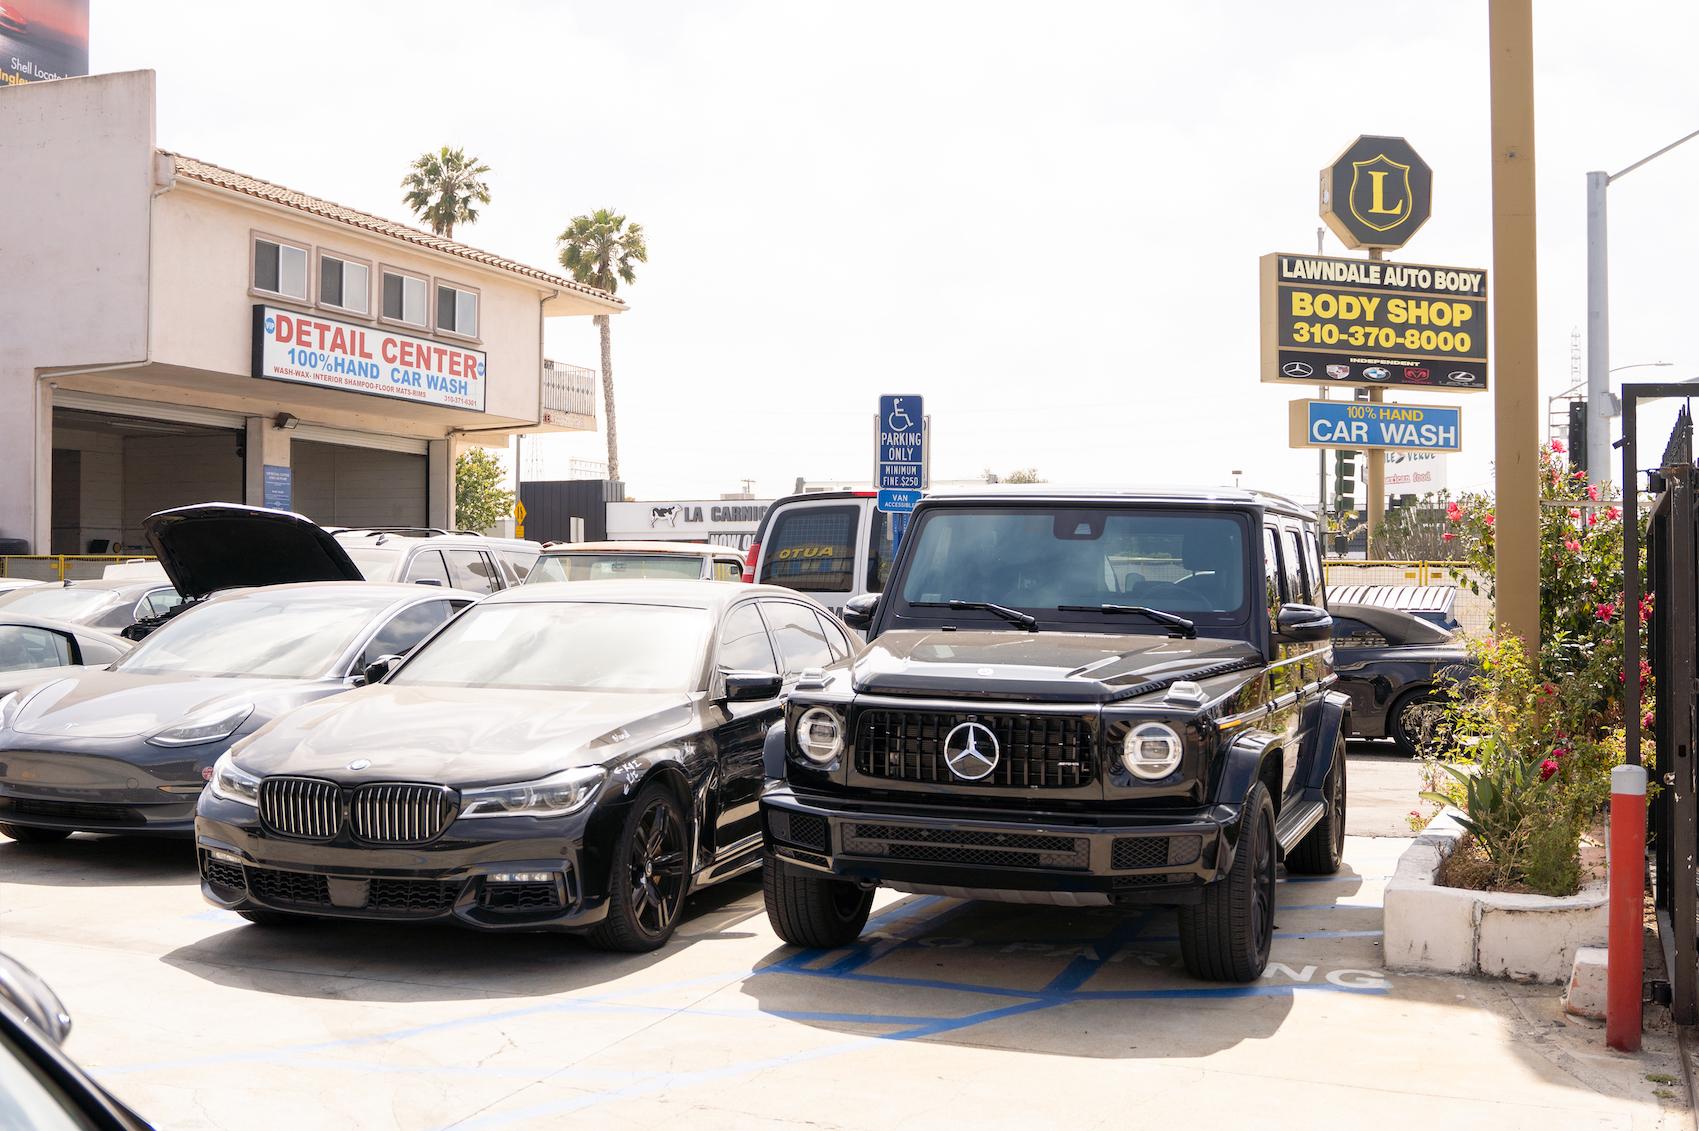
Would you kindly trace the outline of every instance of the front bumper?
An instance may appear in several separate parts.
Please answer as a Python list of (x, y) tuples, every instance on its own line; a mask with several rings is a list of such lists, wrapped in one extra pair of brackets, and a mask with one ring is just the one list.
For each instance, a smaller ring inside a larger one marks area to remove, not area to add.
[(1240, 821), (1239, 806), (1219, 805), (1177, 813), (1040, 813), (917, 805), (798, 792), (786, 785), (768, 791), (761, 800), (764, 842), (768, 852), (795, 866), (845, 879), (908, 890), (1024, 902), (1127, 903), (1189, 903), (1231, 867)]
[(150, 748), (138, 755), (114, 743), (84, 742), (86, 749), (0, 751), (0, 822), (29, 827), (129, 834), (187, 834), (193, 832), (196, 801), (203, 787), (203, 771), (223, 751), (223, 743), (204, 751), (191, 748), (169, 752)]
[[(606, 918), (606, 899), (600, 885), (586, 885), (585, 834), (594, 808), (562, 819), (492, 818), (454, 822), (435, 842), (411, 846), (367, 846), (341, 836), (329, 843), (305, 841), (272, 834), (261, 825), (256, 809), (209, 795), (203, 800), (195, 827), (202, 895), (215, 906), (232, 910), (268, 910), (324, 917), (387, 921), (447, 922), (491, 930), (582, 930)], [(522, 872), (550, 873), (550, 880), (519, 883), (493, 883), (491, 875)]]

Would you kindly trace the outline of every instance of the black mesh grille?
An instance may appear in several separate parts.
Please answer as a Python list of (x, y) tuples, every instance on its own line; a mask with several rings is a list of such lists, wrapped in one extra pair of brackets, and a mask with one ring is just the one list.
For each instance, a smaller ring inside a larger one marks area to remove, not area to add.
[[(1095, 781), (1097, 761), (1091, 728), (1086, 720), (1076, 716), (979, 714), (971, 712), (931, 712), (864, 710), (857, 721), (855, 760), (857, 772), (873, 777), (924, 783), (1025, 788), (1069, 788)], [(953, 774), (945, 760), (944, 744), (952, 729), (973, 720), (987, 727), (997, 739), (998, 755), (996, 766), (983, 778), (968, 781)]]
[(828, 826), (825, 819), (815, 814), (793, 813), (781, 810), (771, 810), (769, 814), (769, 825), (774, 839), (820, 851), (826, 851), (828, 846)]
[(849, 855), (966, 865), (1077, 870), (1089, 867), (1089, 842), (1082, 838), (1040, 834), (1005, 833), (992, 830), (956, 830), (855, 823), (843, 830), (842, 852)]
[(258, 793), (260, 818), (264, 827), (277, 834), (298, 839), (325, 841), (332, 839), (340, 829), (340, 788), (333, 782), (310, 778), (277, 776), (262, 779)]
[(11, 813), (23, 816), (39, 816), (64, 820), (85, 820), (104, 824), (143, 825), (146, 819), (135, 810), (124, 806), (88, 803), (18, 798), (0, 799), (0, 813)]
[(557, 910), (562, 906), (558, 886), (553, 883), (529, 883), (525, 884), (488, 884), (482, 892), (482, 905), (490, 910), (516, 912)]
[(1140, 869), (1162, 867), (1168, 865), (1168, 846), (1169, 838), (1160, 836), (1117, 838), (1112, 845), (1111, 866), (1116, 869)]
[(330, 901), (326, 877), (321, 875), (248, 867), (245, 871), (249, 890), (253, 896), (265, 902), (314, 906), (328, 906)]
[(1112, 878), (1112, 886), (1116, 889), (1138, 888), (1192, 883), (1195, 879), (1191, 874), (1180, 872), (1139, 874), (1116, 876)]
[(352, 835), (361, 841), (378, 844), (414, 844), (425, 843), (438, 837), (453, 818), (459, 801), (455, 792), (442, 786), (404, 783), (381, 783), (361, 786), (354, 790), (349, 810), (349, 819)]
[(429, 880), (395, 879), (374, 879), (369, 884), (368, 907), (375, 910), (409, 913), (429, 913), (445, 911), (452, 907), (460, 887), (460, 883)]
[(831, 863), (826, 857), (806, 851), (784, 847), (780, 847), (776, 850), (780, 855), (822, 867), (828, 867)]
[(245, 887), (244, 871), (241, 865), (213, 858), (209, 852), (202, 850), (200, 856), (202, 877), (211, 885), (240, 890)]

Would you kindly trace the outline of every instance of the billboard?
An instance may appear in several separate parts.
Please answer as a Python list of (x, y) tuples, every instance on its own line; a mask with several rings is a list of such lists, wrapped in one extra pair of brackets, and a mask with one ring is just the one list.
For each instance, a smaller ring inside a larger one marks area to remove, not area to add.
[(88, 74), (89, 0), (0, 0), (0, 84), (9, 85)]
[(456, 408), (485, 412), (487, 360), (484, 352), (362, 324), (351, 323), (258, 304), (254, 310), (252, 376)]
[(1379, 402), (1296, 400), (1289, 405), (1289, 441), (1293, 448), (1383, 449), (1410, 452), (1453, 452), (1461, 449), (1461, 409), (1455, 406), (1410, 405)]
[(1480, 391), (1487, 387), (1487, 274), (1485, 270), (1271, 252), (1261, 259), (1262, 361), (1263, 382), (1442, 388), (1449, 392)]

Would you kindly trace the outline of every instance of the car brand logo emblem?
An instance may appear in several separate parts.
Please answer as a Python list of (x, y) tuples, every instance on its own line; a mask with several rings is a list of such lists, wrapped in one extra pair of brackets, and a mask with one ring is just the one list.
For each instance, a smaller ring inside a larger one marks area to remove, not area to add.
[(1284, 364), (1281, 368), (1281, 373), (1285, 376), (1295, 378), (1307, 378), (1314, 374), (1313, 368), (1307, 363), (1300, 361), (1294, 361)]
[(1430, 370), (1423, 368), (1409, 368), (1404, 371), (1404, 376), (1407, 381), (1413, 383), (1427, 383), (1430, 378)]
[(1389, 379), (1391, 375), (1387, 369), (1380, 367), (1368, 367), (1363, 372), (1364, 378), (1371, 381), (1385, 381)]
[(347, 767), (349, 771), (358, 771), (363, 770), (369, 767), (371, 763), (368, 759), (361, 758), (350, 762)]
[(1446, 376), (1449, 383), (1461, 385), (1472, 385), (1476, 383), (1478, 378), (1473, 372), (1467, 371), (1453, 371)]
[(1000, 751), (996, 738), (989, 728), (979, 722), (966, 722), (956, 726), (946, 735), (943, 748), (946, 763), (951, 772), (959, 779), (970, 781), (981, 780), (990, 775), (999, 763)]
[(1335, 364), (1324, 367), (1326, 374), (1329, 378), (1336, 379), (1344, 379), (1350, 376), (1352, 368), (1348, 365), (1341, 365)]

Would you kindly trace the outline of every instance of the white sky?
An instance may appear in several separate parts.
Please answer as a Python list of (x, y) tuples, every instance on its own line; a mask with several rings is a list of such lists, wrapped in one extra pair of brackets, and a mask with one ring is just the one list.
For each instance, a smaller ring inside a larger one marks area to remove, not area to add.
[[(1435, 170), (1435, 215), (1397, 259), (1491, 267), (1486, 6), (1477, 0), (1059, 4), (770, 3), (328, 2), (253, 3), (93, 0), (91, 69), (157, 69), (161, 145), (374, 212), (406, 219), (398, 183), (413, 155), (447, 142), (491, 164), (494, 203), (457, 237), (544, 267), (556, 265), (553, 239), (574, 214), (612, 206), (645, 225), (652, 255), (613, 325), (622, 464), (634, 498), (711, 497), (753, 476), (758, 495), (785, 492), (794, 481), (870, 475), (871, 419), (879, 392), (925, 394), (939, 480), (1034, 465), (1051, 481), (1224, 482), (1239, 468), (1247, 483), (1314, 498), (1316, 455), (1287, 449), (1286, 401), (1302, 392), (1257, 384), (1257, 256), (1315, 249), (1317, 170), (1359, 133), (1405, 134)], [(1616, 170), (1694, 128), (1699, 10), (1665, 1), (1541, 2), (1536, 5), (1541, 379), (1548, 394), (1569, 384), (1571, 330), (1585, 325), (1585, 170)], [(1617, 375), (1635, 380), (1699, 377), (1699, 328), (1690, 276), (1699, 238), (1699, 141), (1612, 187), (1612, 365), (1669, 360), (1673, 367)], [(1491, 396), (1465, 395), (1464, 453), (1451, 459), (1453, 489), (1490, 480)], [(548, 355), (593, 367), (599, 354), (589, 321), (552, 320)], [(574, 454), (601, 455), (595, 439), (571, 437)], [(1660, 451), (1667, 415), (1646, 430)]]

